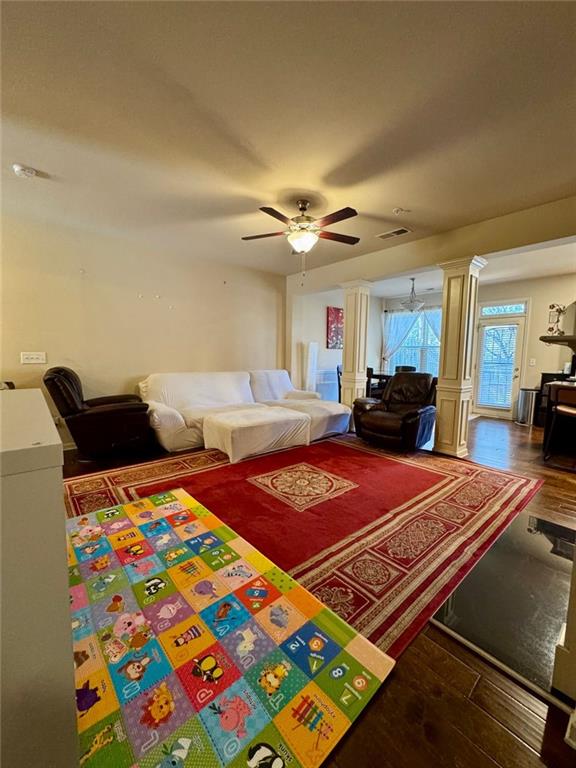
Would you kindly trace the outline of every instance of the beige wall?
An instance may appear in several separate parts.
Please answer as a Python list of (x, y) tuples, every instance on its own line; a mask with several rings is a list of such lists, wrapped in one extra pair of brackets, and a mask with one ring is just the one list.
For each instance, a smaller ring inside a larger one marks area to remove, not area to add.
[[(153, 371), (232, 370), (283, 366), (284, 360), (284, 277), (227, 265), (211, 264), (142, 247), (126, 240), (5, 218), (2, 235), (3, 265), (2, 307), (2, 379), (13, 379), (19, 387), (39, 386), (45, 368), (62, 363), (80, 373), (88, 397), (112, 393), (133, 391), (137, 382)], [(46, 352), (48, 365), (20, 365), (21, 351)]]

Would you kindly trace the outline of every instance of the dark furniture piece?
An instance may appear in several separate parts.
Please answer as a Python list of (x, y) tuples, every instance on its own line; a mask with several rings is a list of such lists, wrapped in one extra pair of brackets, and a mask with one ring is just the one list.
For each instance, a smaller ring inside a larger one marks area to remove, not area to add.
[(385, 388), (387, 384), (392, 377), (392, 374), (388, 374), (375, 372), (372, 367), (367, 367), (366, 398), (374, 398), (381, 399)]
[(340, 364), (336, 366), (337, 377), (338, 393), (338, 402), (341, 403), (341, 391), (342, 387), (341, 383), (342, 375), (342, 364), (341, 366)]
[(541, 375), (540, 387), (536, 398), (533, 423), (537, 427), (545, 427), (548, 405), (549, 383), (553, 381), (562, 381), (568, 378), (569, 374), (543, 372)]
[(354, 421), (357, 435), (370, 442), (394, 444), (403, 450), (412, 451), (425, 445), (431, 438), (436, 416), (435, 400), (437, 379), (428, 373), (400, 372), (391, 377), (386, 386), (381, 400), (370, 398), (357, 399), (354, 403)]
[(414, 366), (405, 365), (395, 366), (395, 372), (416, 372), (416, 367)]
[(549, 384), (548, 403), (543, 445), (544, 455), (544, 460), (549, 460), (555, 448), (561, 452), (573, 454), (576, 444), (576, 382), (556, 381)]
[(43, 377), (43, 381), (59, 412), (63, 418), (80, 452), (87, 457), (99, 457), (115, 452), (142, 448), (150, 446), (154, 438), (149, 422), (148, 407), (137, 395), (117, 395), (84, 400), (80, 378), (73, 370), (65, 367), (55, 367), (48, 370)]

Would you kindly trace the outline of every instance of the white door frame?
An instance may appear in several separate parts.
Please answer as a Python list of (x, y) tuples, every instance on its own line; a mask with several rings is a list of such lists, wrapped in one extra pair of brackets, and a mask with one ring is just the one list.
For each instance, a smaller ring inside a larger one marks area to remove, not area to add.
[[(499, 299), (501, 300), (485, 301), (479, 303), (475, 335), (474, 376), (473, 413), (492, 418), (512, 420), (514, 417), (519, 390), (524, 377), (527, 319), (528, 321), (529, 303), (527, 299)], [(518, 324), (518, 332), (515, 357), (516, 367), (513, 380), (510, 409), (477, 405), (479, 378), (478, 374), (481, 350), (481, 330), (483, 326), (505, 325)], [(520, 303), (526, 304), (526, 313), (486, 316), (481, 315), (482, 306), (493, 306)]]

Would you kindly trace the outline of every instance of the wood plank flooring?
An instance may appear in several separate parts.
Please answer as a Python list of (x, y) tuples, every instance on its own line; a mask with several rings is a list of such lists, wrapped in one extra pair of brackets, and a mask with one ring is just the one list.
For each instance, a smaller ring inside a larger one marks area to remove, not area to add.
[[(576, 753), (562, 741), (567, 725), (567, 715), (540, 699), (436, 627), (429, 625), (401, 656), (393, 672), (361, 718), (325, 763), (326, 768), (535, 768), (576, 768)], [(576, 475), (554, 466), (544, 464), (541, 458), (542, 429), (521, 427), (510, 422), (482, 418), (470, 422), (470, 460), (502, 469), (507, 469), (543, 479), (545, 484), (527, 509), (530, 513), (576, 529)], [(112, 468), (95, 462), (78, 463), (75, 453), (67, 452), (65, 474), (71, 476)], [(136, 462), (132, 459), (114, 461), (113, 466)]]

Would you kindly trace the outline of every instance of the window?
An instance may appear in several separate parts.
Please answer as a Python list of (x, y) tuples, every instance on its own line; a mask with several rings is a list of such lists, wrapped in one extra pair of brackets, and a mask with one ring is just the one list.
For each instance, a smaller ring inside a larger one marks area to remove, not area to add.
[(526, 301), (516, 302), (516, 303), (492, 305), (485, 305), (481, 307), (480, 313), (482, 317), (488, 317), (526, 314)]
[(387, 368), (388, 372), (394, 372), (396, 366), (414, 366), (417, 371), (430, 373), (438, 377), (439, 367), (441, 308), (431, 308), (419, 314), (405, 338), (389, 359)]

